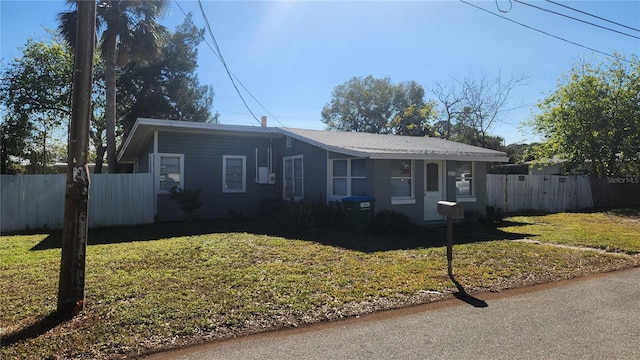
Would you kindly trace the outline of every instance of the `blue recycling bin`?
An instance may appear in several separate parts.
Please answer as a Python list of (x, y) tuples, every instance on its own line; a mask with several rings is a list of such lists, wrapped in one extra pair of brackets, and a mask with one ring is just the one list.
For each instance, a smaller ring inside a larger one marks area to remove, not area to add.
[(347, 225), (350, 230), (358, 232), (365, 232), (372, 222), (374, 214), (374, 208), (375, 198), (370, 196), (349, 196), (341, 199), (347, 218)]

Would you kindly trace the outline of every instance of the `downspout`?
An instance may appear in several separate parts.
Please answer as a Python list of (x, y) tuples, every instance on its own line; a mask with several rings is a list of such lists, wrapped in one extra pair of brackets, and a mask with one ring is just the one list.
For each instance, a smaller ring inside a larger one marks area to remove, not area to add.
[(255, 183), (259, 183), (259, 159), (258, 161), (259, 151), (257, 147), (255, 150)]
[(154, 200), (154, 218), (157, 219), (158, 213), (158, 203), (157, 199), (159, 182), (157, 176), (159, 176), (157, 169), (159, 170), (160, 163), (160, 159), (158, 155), (159, 145), (159, 138), (158, 131), (156, 130), (153, 137), (153, 165), (152, 174), (154, 194), (153, 198)]

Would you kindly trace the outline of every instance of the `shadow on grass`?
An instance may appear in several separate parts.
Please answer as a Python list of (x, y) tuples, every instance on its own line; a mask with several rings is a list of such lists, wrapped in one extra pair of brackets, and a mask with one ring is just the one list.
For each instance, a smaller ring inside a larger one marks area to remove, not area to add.
[(605, 213), (612, 215), (631, 219), (640, 220), (640, 207), (627, 207), (623, 208), (616, 208), (608, 209)]
[[(437, 227), (417, 227), (408, 234), (388, 235), (380, 235), (368, 233), (358, 233), (340, 229), (295, 230), (274, 227), (268, 218), (241, 218), (232, 219), (171, 223), (160, 223), (147, 225), (90, 229), (88, 239), (88, 245), (108, 244), (143, 241), (151, 241), (168, 238), (236, 232), (244, 232), (259, 235), (275, 236), (306, 241), (358, 251), (369, 253), (373, 252), (446, 246), (446, 233), (444, 225)], [(453, 240), (455, 244), (462, 244), (487, 241), (510, 239), (518, 239), (532, 235), (510, 233), (502, 231), (493, 225), (473, 224), (455, 224), (453, 232)], [(57, 231), (50, 234), (30, 250), (34, 251), (61, 248), (62, 240), (62, 231)], [(519, 225), (515, 223), (509, 226)]]
[(2, 336), (0, 343), (2, 347), (11, 345), (20, 341), (38, 337), (38, 336), (42, 335), (68, 320), (60, 316), (54, 311), (39, 321), (29, 326), (12, 333)]
[[(214, 233), (237, 232), (248, 232), (253, 233), (257, 228), (257, 224), (261, 222), (253, 218), (252, 220), (247, 219), (231, 220), (226, 220), (201, 221), (166, 223), (159, 223), (144, 225), (125, 226), (119, 227), (97, 228), (90, 229), (88, 235), (88, 245), (95, 245), (158, 240), (176, 237), (194, 236)], [(62, 242), (62, 231), (53, 231), (44, 239), (29, 250), (34, 251), (61, 248)]]
[[(368, 253), (384, 251), (439, 247), (446, 246), (446, 229), (443, 225), (438, 227), (420, 227), (408, 234), (388, 235), (382, 235), (367, 233), (356, 233), (338, 230), (308, 231), (284, 237), (316, 242), (322, 244)], [(497, 229), (477, 224), (475, 225), (464, 225), (454, 226), (453, 239), (454, 244), (465, 244), (488, 241), (511, 239), (520, 239), (525, 235), (504, 232)]]

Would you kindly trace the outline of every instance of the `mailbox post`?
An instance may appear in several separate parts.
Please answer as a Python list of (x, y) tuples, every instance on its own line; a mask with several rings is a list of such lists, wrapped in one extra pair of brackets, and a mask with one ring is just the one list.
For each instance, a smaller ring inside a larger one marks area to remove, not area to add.
[(446, 216), (447, 238), (447, 254), (448, 270), (448, 274), (451, 278), (453, 276), (452, 271), (452, 225), (453, 219), (460, 219), (464, 218), (464, 210), (462, 204), (454, 202), (444, 201), (438, 201), (437, 205), (438, 213), (441, 215)]

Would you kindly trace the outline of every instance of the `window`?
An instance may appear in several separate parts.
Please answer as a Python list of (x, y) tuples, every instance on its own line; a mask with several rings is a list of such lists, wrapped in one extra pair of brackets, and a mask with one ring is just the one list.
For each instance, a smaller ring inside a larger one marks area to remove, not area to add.
[(392, 204), (394, 200), (415, 200), (414, 196), (413, 179), (413, 160), (391, 160), (391, 190)]
[(173, 187), (184, 187), (183, 179), (184, 155), (180, 154), (154, 154), (157, 161), (153, 161), (158, 164), (157, 171), (156, 173), (158, 181), (156, 185), (159, 193), (168, 193)]
[(246, 156), (237, 156), (225, 155), (223, 158), (223, 192), (227, 193), (242, 192), (246, 192)]
[(456, 193), (457, 197), (473, 197), (475, 189), (473, 187), (473, 164), (469, 161), (464, 162), (457, 162), (456, 167)]
[(331, 163), (332, 190), (331, 191), (332, 197), (336, 198), (336, 199), (348, 196), (359, 196), (366, 195), (367, 191), (366, 170), (366, 159), (344, 159), (342, 160), (333, 160)]
[(301, 156), (284, 157), (284, 169), (283, 196), (285, 200), (299, 200), (303, 198), (303, 157)]
[(439, 165), (436, 163), (428, 163), (426, 166), (426, 191), (431, 192), (440, 191), (439, 182)]

